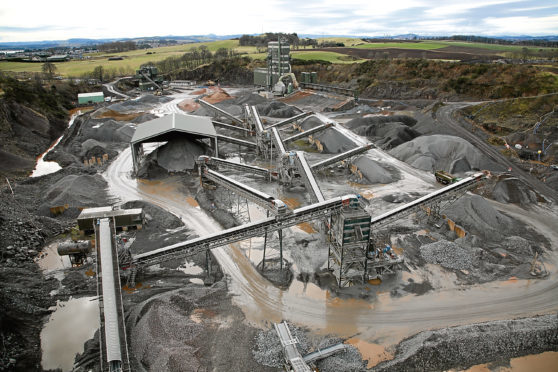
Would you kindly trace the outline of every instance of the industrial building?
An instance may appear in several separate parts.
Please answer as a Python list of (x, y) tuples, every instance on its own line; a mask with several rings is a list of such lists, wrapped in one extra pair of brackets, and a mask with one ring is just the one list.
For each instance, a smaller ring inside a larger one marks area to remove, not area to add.
[(78, 96), (78, 104), (81, 105), (86, 105), (91, 104), (100, 103), (104, 102), (104, 93), (102, 92), (93, 92), (91, 93), (79, 93)]
[(144, 217), (143, 211), (141, 208), (129, 209), (118, 209), (109, 206), (105, 207), (100, 207), (83, 209), (77, 219), (78, 227), (81, 232), (92, 231), (94, 228), (95, 221), (101, 218), (109, 218), (113, 220), (115, 228), (124, 230), (130, 227), (141, 229), (143, 225)]
[(142, 144), (146, 143), (165, 142), (177, 137), (177, 135), (186, 135), (191, 138), (196, 139), (209, 139), (211, 145), (216, 153), (217, 151), (217, 139), (218, 137), (212, 122), (208, 117), (204, 117), (173, 113), (173, 114), (152, 120), (138, 125), (136, 130), (131, 140), (130, 145), (132, 155), (134, 172), (138, 171), (141, 156), (143, 152)]
[(290, 83), (295, 89), (297, 86), (296, 80), (291, 72), (290, 57), (290, 48), (289, 44), (279, 41), (268, 43), (267, 68), (254, 68), (254, 85), (265, 87), (269, 91), (274, 91), (280, 89), (275, 86), (284, 79), (282, 88), (287, 88)]
[(143, 91), (149, 91), (160, 90), (163, 83), (163, 77), (158, 73), (158, 69), (153, 66), (143, 66), (138, 70), (136, 70), (136, 77), (139, 81), (139, 89)]

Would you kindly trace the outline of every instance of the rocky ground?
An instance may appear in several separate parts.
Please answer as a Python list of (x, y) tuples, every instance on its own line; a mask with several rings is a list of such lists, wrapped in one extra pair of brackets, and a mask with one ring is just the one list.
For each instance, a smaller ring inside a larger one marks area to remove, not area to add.
[[(106, 182), (99, 174), (130, 139), (136, 124), (154, 118), (151, 109), (170, 100), (165, 97), (147, 96), (138, 100), (116, 104), (79, 118), (65, 133), (64, 139), (48, 158), (60, 162), (64, 170), (43, 177), (23, 179), (12, 185), (14, 193), (4, 186), (0, 203), (0, 312), (1, 335), (5, 345), (0, 354), (0, 370), (40, 370), (40, 349), (39, 334), (51, 306), (59, 299), (66, 299), (71, 295), (90, 295), (96, 292), (92, 281), (84, 281), (85, 273), (92, 265), (66, 270), (62, 291), (57, 278), (45, 279), (33, 261), (46, 243), (69, 232), (81, 207), (115, 204), (105, 192)], [(209, 281), (204, 269), (205, 255), (191, 258), (188, 265), (201, 268), (193, 274), (177, 270), (184, 262), (172, 262), (140, 273), (138, 289), (123, 292), (132, 364), (137, 371), (166, 370), (247, 370), (275, 371), (280, 367), (280, 346), (272, 328), (262, 331), (253, 327), (227, 294), (227, 282), (216, 264), (212, 269), (213, 275)], [(442, 220), (428, 224), (423, 221), (407, 221), (386, 232), (389, 241), (402, 250), (410, 269), (419, 270), (428, 263), (455, 274), (459, 284), (472, 284), (515, 277), (530, 278), (529, 263), (535, 251), (543, 255), (551, 246), (541, 235), (496, 208), (480, 195), (467, 195), (443, 212), (467, 231), (467, 237), (461, 238)], [(439, 370), (556, 349), (556, 316), (552, 315), (524, 320), (496, 322), (421, 333), (399, 344), (394, 360), (376, 366), (377, 370)], [(346, 126), (417, 168), (438, 167), (461, 172), (493, 166), (460, 139), (444, 132), (424, 137), (425, 128), (432, 127), (431, 118), (404, 105), (406, 112), (386, 118), (374, 115), (378, 109), (368, 106), (345, 112)], [(134, 239), (132, 252), (144, 252), (196, 236), (178, 218), (151, 204), (135, 201), (124, 206), (145, 208), (147, 223), (144, 229), (127, 234)], [(330, 274), (320, 272), (327, 255), (315, 254), (324, 243), (313, 235), (286, 232), (287, 249), (297, 267), (295, 275), (324, 287), (331, 287)], [(228, 211), (219, 193), (201, 189), (196, 182), (187, 181), (196, 175), (184, 172), (184, 186), (209, 213), (225, 228), (240, 224), (240, 220)], [(268, 102), (255, 95), (243, 95), (216, 103), (231, 113), (239, 114), (243, 103), (256, 104), (262, 116), (280, 118), (292, 116), (300, 111), (282, 102)], [(495, 180), (482, 194), (499, 202), (525, 204), (538, 200), (536, 192), (525, 190), (513, 179), (502, 177)], [(402, 174), (395, 167), (363, 157), (354, 161), (364, 176), (358, 181), (363, 184), (391, 184), (401, 180)], [(346, 353), (317, 363), (321, 371), (358, 371), (366, 368), (357, 350), (350, 346)], [(311, 331), (292, 327), (301, 341), (302, 353), (343, 341), (333, 336), (317, 336)], [(391, 297), (412, 293), (419, 295), (437, 288), (425, 275), (421, 281), (414, 280), (393, 284), (389, 289)], [(331, 129), (317, 136), (327, 153), (346, 151), (353, 144)], [(96, 368), (99, 346), (91, 339), (77, 361), (82, 371)], [(421, 196), (417, 193), (395, 194), (381, 200), (383, 209)], [(331, 106), (330, 98), (301, 97), (302, 104)], [(84, 160), (108, 154), (108, 160), (93, 167), (84, 165)], [(68, 204), (62, 215), (51, 216), (50, 207)], [(301, 124), (305, 129), (322, 123), (311, 116)], [(489, 351), (482, 355), (474, 351), (479, 342)], [(332, 295), (347, 296), (352, 293), (332, 289)], [(304, 254), (291, 247), (305, 245)], [(449, 351), (457, 347), (464, 350), (456, 354)], [(203, 109), (197, 108), (195, 114), (203, 114)]]

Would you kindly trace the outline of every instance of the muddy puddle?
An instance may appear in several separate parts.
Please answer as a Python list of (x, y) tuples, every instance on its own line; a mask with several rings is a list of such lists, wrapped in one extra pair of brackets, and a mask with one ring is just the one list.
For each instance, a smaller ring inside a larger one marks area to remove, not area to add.
[(81, 298), (71, 298), (67, 301), (58, 301), (54, 311), (50, 316), (41, 333), (41, 344), (42, 354), (41, 365), (43, 369), (47, 370), (60, 368), (62, 372), (71, 371), (74, 363), (75, 355), (83, 352), (85, 341), (92, 338), (99, 325), (99, 312), (98, 301), (93, 297), (85, 297)]
[(60, 241), (56, 241), (49, 244), (43, 249), (35, 260), (35, 261), (44, 272), (47, 273), (72, 267), (69, 256), (60, 256), (58, 253), (57, 248)]
[(375, 366), (381, 362), (393, 359), (394, 355), (387, 351), (385, 347), (379, 344), (371, 343), (365, 341), (355, 337), (354, 337), (347, 340), (346, 343), (351, 345), (358, 349), (363, 359), (367, 361), (367, 368), (371, 368)]

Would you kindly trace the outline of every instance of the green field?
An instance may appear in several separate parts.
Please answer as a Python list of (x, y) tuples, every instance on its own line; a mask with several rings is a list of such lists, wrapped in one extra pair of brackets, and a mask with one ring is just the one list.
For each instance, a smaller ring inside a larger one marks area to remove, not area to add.
[(325, 37), (327, 38), (321, 38), (315, 39), (319, 42), (317, 43), (327, 42), (331, 42), (342, 43), (347, 47), (352, 47), (360, 44), (364, 44), (365, 43), (362, 39), (356, 38), (336, 37), (329, 38)]
[[(107, 70), (126, 71), (130, 73), (137, 69), (143, 64), (150, 62), (156, 62), (172, 56), (179, 56), (193, 48), (205, 45), (209, 50), (213, 52), (221, 48), (233, 49), (239, 53), (248, 54), (257, 52), (255, 47), (245, 46), (240, 47), (237, 40), (224, 40), (199, 43), (193, 43), (149, 49), (144, 49), (118, 53), (96, 53), (84, 55), (87, 59), (81, 60), (74, 60), (67, 62), (55, 63), (58, 73), (63, 76), (78, 77), (86, 73), (93, 71), (95, 67), (100, 65)], [(0, 61), (0, 71), (25, 72), (40, 72), (42, 67), (42, 63), (10, 62)], [(120, 56), (124, 58), (123, 60), (113, 61), (108, 61), (109, 56)], [(264, 54), (261, 54), (263, 59)], [(153, 54), (146, 54), (149, 52)]]
[(344, 54), (332, 52), (322, 51), (295, 51), (291, 53), (291, 57), (295, 59), (308, 60), (322, 60), (338, 64), (345, 64), (366, 61), (363, 59), (356, 59), (356, 60), (351, 57)]
[(437, 49), (442, 48), (448, 46), (444, 43), (439, 42), (423, 41), (416, 42), (390, 42), (368, 43), (355, 46), (357, 47), (355, 48), (368, 49), (393, 48), (406, 49), (429, 50)]

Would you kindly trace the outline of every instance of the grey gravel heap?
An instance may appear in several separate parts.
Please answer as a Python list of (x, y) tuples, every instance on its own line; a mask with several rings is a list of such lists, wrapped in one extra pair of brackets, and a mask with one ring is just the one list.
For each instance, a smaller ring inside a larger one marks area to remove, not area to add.
[(439, 264), (445, 268), (459, 270), (470, 269), (472, 264), (472, 253), (470, 248), (448, 241), (443, 240), (424, 245), (420, 247), (420, 253), (422, 258), (429, 263)]

